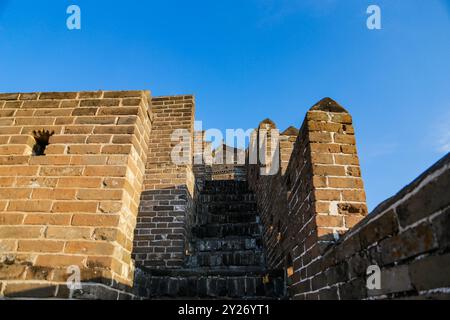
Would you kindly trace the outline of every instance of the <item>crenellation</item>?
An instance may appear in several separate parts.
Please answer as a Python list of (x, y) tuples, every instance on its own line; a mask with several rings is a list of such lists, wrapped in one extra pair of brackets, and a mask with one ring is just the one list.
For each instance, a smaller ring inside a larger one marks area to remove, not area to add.
[[(448, 288), (449, 284), (440, 271), (447, 262), (449, 213), (448, 208), (448, 156), (393, 198), (386, 201), (369, 216), (352, 117), (344, 108), (330, 98), (323, 99), (309, 110), (300, 129), (290, 127), (279, 135), (271, 131), (278, 126), (270, 119), (263, 120), (250, 136), (250, 145), (246, 151), (223, 145), (213, 151), (210, 142), (205, 141), (205, 132), (194, 131), (195, 99), (190, 95), (151, 97), (150, 91), (94, 91), (86, 92), (0, 93), (0, 296), (11, 298), (50, 298), (113, 299), (137, 298), (144, 291), (146, 295), (139, 298), (178, 297), (177, 293), (144, 286), (164, 274), (171, 277), (172, 285), (180, 290), (187, 281), (184, 272), (231, 267), (239, 274), (231, 281), (218, 271), (214, 276), (199, 276), (195, 281), (194, 296), (217, 298), (220, 294), (213, 289), (221, 282), (228, 298), (257, 297), (258, 290), (266, 297), (279, 298), (285, 295), (293, 299), (353, 299), (411, 297), (427, 297), (434, 288)], [(366, 286), (366, 269), (375, 263), (380, 267), (384, 278), (382, 291), (370, 291)], [(67, 288), (68, 266), (80, 268), (83, 291), (72, 292)], [(40, 130), (54, 131), (42, 156), (37, 156), (35, 132)], [(172, 151), (179, 144), (187, 149), (188, 161), (182, 164), (174, 162)], [(171, 135), (177, 130), (185, 130), (187, 139), (181, 141)], [(242, 267), (256, 268), (261, 274), (238, 271)], [(237, 163), (237, 155), (245, 155), (245, 164)], [(266, 280), (275, 290), (264, 291)], [(230, 154), (235, 155), (233, 163), (225, 162)]]

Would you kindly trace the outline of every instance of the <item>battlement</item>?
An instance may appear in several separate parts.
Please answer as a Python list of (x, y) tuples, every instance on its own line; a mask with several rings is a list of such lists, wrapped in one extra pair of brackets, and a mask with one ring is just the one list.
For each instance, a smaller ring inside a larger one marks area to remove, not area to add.
[[(107, 299), (145, 298), (169, 293), (151, 287), (155, 274), (198, 274), (198, 286), (217, 281), (207, 277), (219, 271), (220, 281), (225, 281), (232, 272), (223, 268), (233, 264), (250, 265), (266, 275), (252, 273), (250, 285), (277, 284), (277, 296), (286, 291), (289, 297), (297, 299), (350, 299), (446, 296), (450, 284), (441, 266), (448, 266), (449, 231), (449, 155), (398, 195), (369, 215), (360, 167), (352, 118), (345, 108), (329, 98), (323, 99), (308, 111), (301, 127), (290, 127), (280, 134), (270, 133), (277, 125), (269, 118), (257, 125), (245, 155), (245, 163), (211, 164), (206, 153), (196, 151), (196, 145), (213, 153), (202, 132), (194, 132), (195, 100), (192, 95), (152, 97), (149, 91), (110, 91), (0, 94), (0, 297)], [(386, 278), (383, 291), (369, 292), (365, 285), (366, 267), (376, 264)], [(235, 298), (258, 293), (247, 293), (248, 284), (230, 284), (224, 292)], [(170, 288), (174, 297), (183, 292), (184, 277), (179, 276)], [(191, 266), (221, 266), (219, 270), (185, 270)], [(188, 162), (177, 163), (173, 157), (181, 153)], [(73, 279), (80, 280), (82, 288), (68, 286)], [(240, 281), (247, 281), (247, 271), (240, 270)], [(209, 286), (206, 290), (211, 296), (219, 294)], [(174, 137), (173, 132), (183, 132), (184, 136)], [(218, 239), (230, 235), (242, 238)], [(247, 252), (249, 248), (257, 249), (257, 254)], [(265, 286), (261, 292), (275, 292)], [(203, 288), (197, 287), (192, 292), (203, 292)], [(273, 281), (265, 281), (274, 273)], [(232, 154), (244, 152), (233, 149)]]

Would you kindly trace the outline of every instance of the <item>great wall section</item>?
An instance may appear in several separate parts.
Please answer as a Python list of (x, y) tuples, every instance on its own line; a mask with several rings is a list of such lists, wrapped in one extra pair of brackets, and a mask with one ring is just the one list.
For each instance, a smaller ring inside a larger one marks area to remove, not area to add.
[[(223, 147), (224, 154), (243, 152), (244, 164), (208, 164), (205, 154), (195, 150), (211, 150), (211, 145), (204, 141), (203, 133), (194, 131), (195, 105), (194, 96), (152, 97), (149, 91), (97, 91), (91, 92), (27, 93), (0, 94), (0, 298), (79, 299), (281, 299), (313, 300), (386, 299), (450, 299), (450, 154), (444, 157), (396, 195), (381, 204), (369, 215), (359, 162), (352, 117), (342, 106), (327, 97), (308, 110), (301, 127), (291, 127), (282, 132), (277, 143), (271, 143), (275, 137), (260, 134), (276, 128), (276, 124), (267, 119), (256, 125), (246, 152)], [(188, 164), (175, 164), (171, 158), (173, 149), (178, 142), (170, 137), (175, 130), (188, 131)], [(381, 289), (369, 289), (366, 284), (368, 267), (374, 265), (381, 270)], [(75, 269), (80, 271), (81, 288), (72, 288), (67, 285)], [(250, 159), (254, 153), (268, 157), (264, 163)], [(274, 174), (263, 174), (275, 168)]]

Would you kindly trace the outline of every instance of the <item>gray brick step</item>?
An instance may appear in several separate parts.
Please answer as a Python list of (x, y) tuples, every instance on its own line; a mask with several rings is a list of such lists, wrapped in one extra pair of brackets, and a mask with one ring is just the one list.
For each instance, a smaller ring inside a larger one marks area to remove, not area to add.
[(216, 213), (237, 212), (257, 212), (257, 206), (256, 202), (213, 202), (215, 203), (210, 203), (202, 205), (202, 213)]
[(234, 250), (228, 251), (221, 251), (199, 252), (194, 255), (189, 257), (189, 265), (192, 267), (211, 267), (244, 266), (259, 266), (264, 265), (264, 253), (259, 249), (254, 250), (246, 250), (238, 251)]
[(192, 245), (196, 252), (209, 251), (214, 251), (245, 250), (249, 250), (258, 249), (262, 247), (262, 239), (253, 237), (229, 237), (225, 238), (211, 238), (197, 239), (192, 242)]
[(199, 238), (225, 237), (230, 236), (241, 236), (245, 237), (250, 236), (260, 236), (262, 232), (262, 226), (258, 223), (231, 223), (229, 224), (210, 224), (199, 226), (193, 228), (193, 235)]
[(224, 202), (255, 202), (256, 198), (254, 193), (247, 193), (231, 194), (221, 193), (218, 193), (214, 194), (201, 194), (199, 198), (200, 202), (203, 203)]
[(208, 214), (202, 215), (198, 217), (200, 223), (205, 224), (217, 224), (238, 223), (260, 223), (260, 217), (254, 212), (244, 212), (240, 213), (232, 212), (225, 212), (227, 213), (215, 214)]
[(169, 298), (183, 299), (190, 298), (221, 299), (255, 299), (259, 297), (276, 299), (284, 296), (284, 280), (280, 277), (270, 278), (266, 284), (262, 276), (242, 276), (232, 277), (212, 276), (174, 277), (152, 276), (147, 279), (145, 286), (140, 286), (138, 290), (141, 296), (160, 299)]
[(245, 181), (240, 181), (227, 180), (223, 181), (206, 181), (202, 193), (205, 194), (214, 194), (221, 193), (234, 194), (238, 194), (249, 193), (248, 183)]

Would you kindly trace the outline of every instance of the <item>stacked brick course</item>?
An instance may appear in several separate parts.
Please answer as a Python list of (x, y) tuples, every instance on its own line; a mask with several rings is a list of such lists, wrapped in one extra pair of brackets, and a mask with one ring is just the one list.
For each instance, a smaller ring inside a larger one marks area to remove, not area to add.
[[(106, 289), (110, 287), (121, 289), (132, 286), (134, 267), (131, 257), (133, 235), (147, 156), (147, 146), (150, 130), (149, 106), (150, 100), (149, 93), (144, 91), (110, 92), (86, 92), (10, 94), (0, 94), (0, 281), (2, 285), (1, 294), (6, 296), (27, 295), (68, 297), (69, 293), (65, 284), (68, 276), (67, 266), (78, 266), (81, 270), (81, 280), (85, 282), (99, 282), (108, 286), (98, 295), (118, 296), (118, 291)], [(35, 140), (32, 135), (33, 130), (43, 130), (55, 131), (43, 156), (32, 156), (32, 150)], [(97, 296), (94, 291), (83, 294)], [(92, 290), (100, 290), (94, 286)]]
[[(188, 236), (193, 217), (194, 178), (192, 164), (193, 153), (194, 121), (195, 104), (193, 96), (177, 96), (173, 97), (159, 97), (152, 100), (153, 125), (149, 145), (144, 184), (145, 192), (142, 193), (137, 227), (135, 231), (134, 256), (137, 266), (144, 267), (181, 267), (185, 261), (185, 254), (188, 246), (186, 240)], [(175, 164), (172, 159), (172, 151), (181, 141), (172, 138), (172, 134), (177, 130), (185, 130), (188, 134), (188, 141), (184, 141), (185, 147), (189, 154), (189, 162), (185, 164)]]
[[(261, 164), (248, 166), (249, 182), (256, 194), (259, 208), (265, 228), (264, 239), (269, 266), (274, 269), (284, 268), (289, 277), (289, 295), (295, 299), (345, 299), (447, 297), (450, 284), (447, 277), (448, 261), (448, 210), (450, 195), (448, 191), (450, 155), (445, 158), (397, 196), (382, 204), (375, 212), (368, 216), (356, 147), (352, 118), (346, 110), (330, 99), (323, 99), (309, 111), (297, 137), (295, 129), (289, 128), (280, 137), (280, 147), (281, 170), (275, 176), (264, 176), (260, 174)], [(368, 290), (366, 284), (368, 266), (380, 266), (382, 286), (380, 290)]]
[[(291, 127), (282, 133), (277, 144), (273, 133), (264, 138), (264, 130), (276, 129), (276, 125), (268, 118), (253, 132), (244, 167), (237, 165), (226, 166), (225, 176), (202, 152), (212, 146), (203, 140), (204, 132), (194, 132), (194, 97), (184, 96), (151, 98), (148, 91), (88, 92), (0, 94), (0, 297), (73, 298), (118, 299), (184, 295), (198, 297), (281, 297), (285, 292), (279, 270), (286, 273), (288, 293), (292, 299), (380, 299), (403, 298), (449, 298), (449, 208), (450, 154), (397, 195), (380, 205), (372, 214), (368, 216), (351, 115), (342, 107), (328, 97), (310, 109), (300, 129)], [(187, 153), (187, 162), (176, 164), (172, 158), (174, 147), (181, 142), (171, 135), (180, 128), (187, 133), (183, 144)], [(379, 291), (366, 288), (367, 269), (371, 264), (381, 268), (382, 286)], [(34, 131), (53, 131), (44, 155), (38, 156)], [(79, 267), (83, 290), (69, 290), (65, 282), (73, 273), (73, 266)], [(248, 265), (254, 267), (259, 274), (249, 273)], [(244, 268), (236, 275), (236, 264)], [(191, 161), (195, 158), (203, 160), (203, 164)], [(232, 181), (211, 181), (220, 178)], [(200, 151), (191, 147), (202, 146)]]

